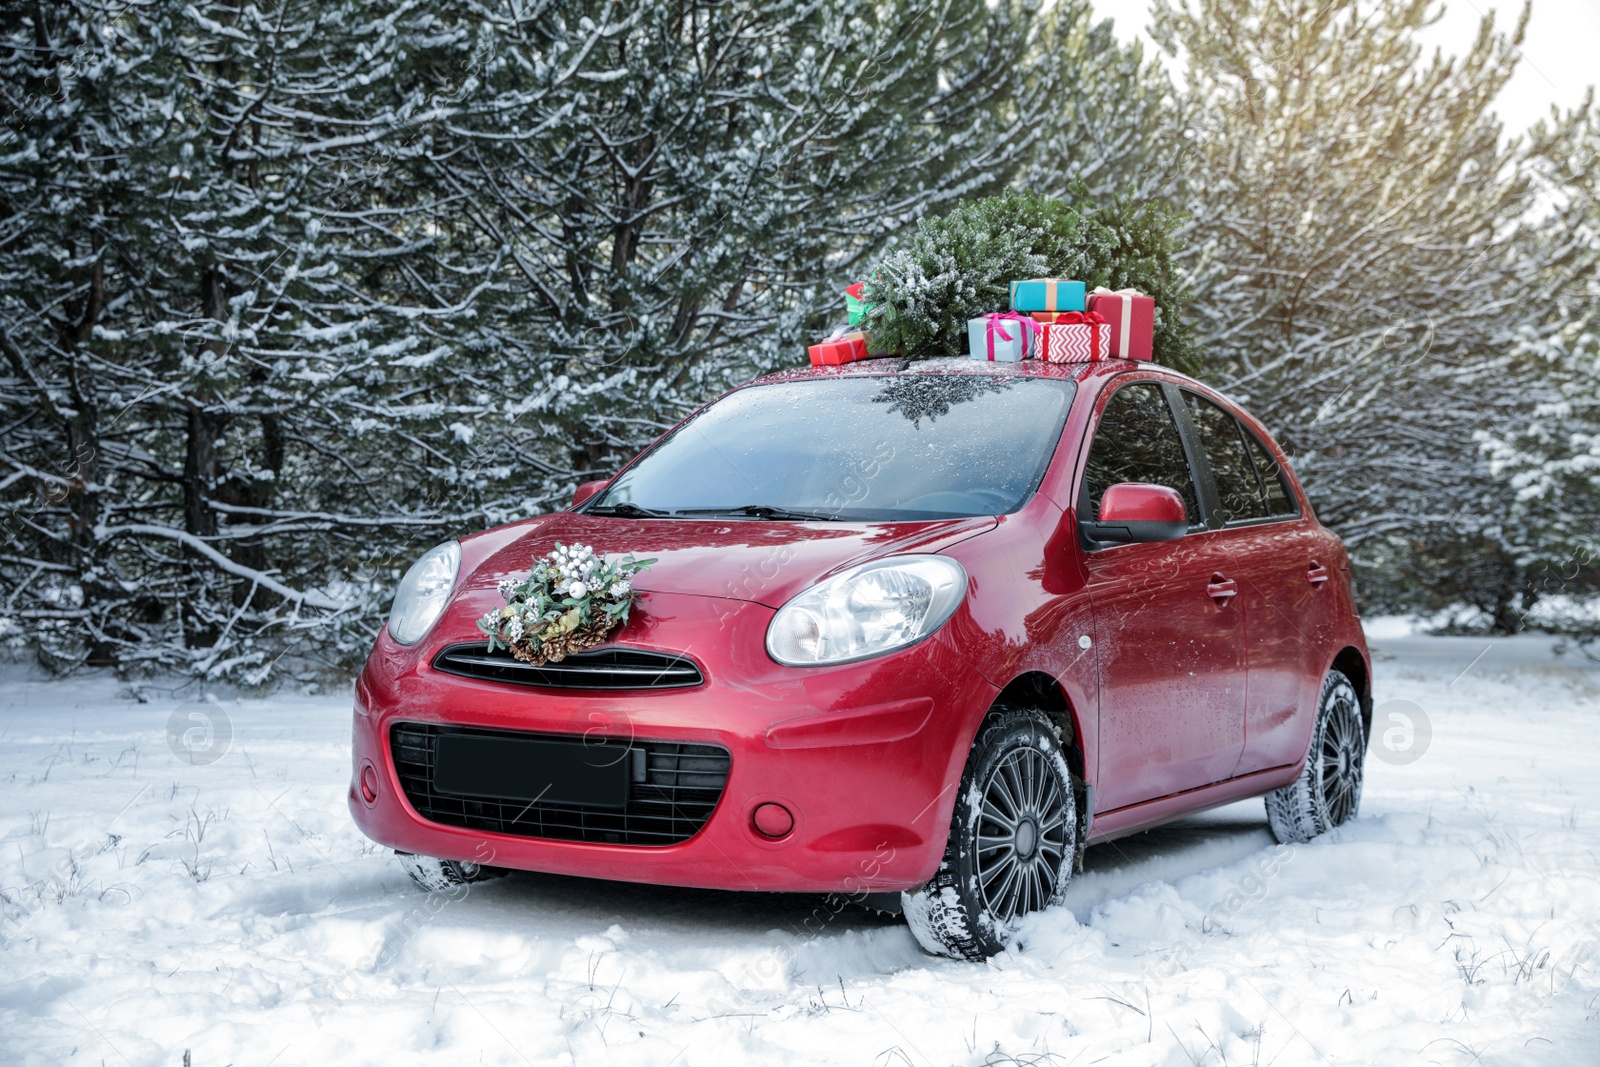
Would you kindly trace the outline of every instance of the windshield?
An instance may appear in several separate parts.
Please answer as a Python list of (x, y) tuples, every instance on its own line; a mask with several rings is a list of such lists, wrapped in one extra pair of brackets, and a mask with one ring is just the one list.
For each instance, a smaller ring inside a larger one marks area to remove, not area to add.
[(1076, 386), (1071, 380), (960, 374), (904, 374), (891, 377), (849, 377), (776, 383), (737, 390), (706, 408), (649, 451), (586, 510), (603, 514), (736, 515), (770, 519), (910, 520), (1011, 513), (1035, 491), (1058, 441)]

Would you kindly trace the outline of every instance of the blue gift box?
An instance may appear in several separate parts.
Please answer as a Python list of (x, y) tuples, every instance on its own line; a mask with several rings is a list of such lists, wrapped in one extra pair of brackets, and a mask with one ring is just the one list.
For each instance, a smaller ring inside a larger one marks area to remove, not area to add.
[(1086, 310), (1086, 283), (1079, 281), (1052, 279), (1034, 279), (1010, 282), (1011, 310), (1018, 312), (1061, 312)]
[(968, 321), (969, 353), (972, 359), (1000, 362), (1017, 362), (1032, 357), (1040, 330), (1033, 321), (1011, 316), (989, 315)]

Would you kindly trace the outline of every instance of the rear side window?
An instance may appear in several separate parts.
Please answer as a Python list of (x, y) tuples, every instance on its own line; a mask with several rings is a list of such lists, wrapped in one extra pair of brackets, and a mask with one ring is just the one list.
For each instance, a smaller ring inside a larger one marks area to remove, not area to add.
[(1214, 477), (1224, 523), (1264, 519), (1270, 514), (1248, 445), (1245, 431), (1233, 415), (1210, 401), (1186, 390), (1184, 396)]
[(1093, 522), (1106, 489), (1116, 483), (1135, 482), (1163, 485), (1181, 493), (1191, 525), (1200, 523), (1200, 513), (1194, 481), (1184, 452), (1183, 443), (1163, 390), (1158, 383), (1142, 382), (1120, 387), (1105, 406), (1088, 455), (1083, 494), (1084, 518)]
[(1286, 475), (1262, 442), (1252, 433), (1241, 427), (1263, 485), (1268, 514), (1273, 517), (1290, 517), (1299, 515), (1298, 506), (1288, 484)]

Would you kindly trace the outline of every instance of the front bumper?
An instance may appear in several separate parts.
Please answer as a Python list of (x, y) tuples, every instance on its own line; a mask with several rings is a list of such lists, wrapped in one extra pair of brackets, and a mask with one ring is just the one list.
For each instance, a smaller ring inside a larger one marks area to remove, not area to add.
[[(451, 676), (429, 667), (433, 652), (461, 636), (439, 637), (407, 650), (381, 635), (357, 684), (350, 807), (359, 827), (376, 842), (402, 851), (513, 868), (618, 880), (739, 890), (826, 892), (889, 891), (919, 886), (934, 874), (944, 850), (957, 785), (974, 732), (997, 692), (944, 637), (952, 627), (913, 648), (865, 662), (830, 668), (785, 668), (770, 661), (760, 644), (773, 610), (760, 605), (707, 597), (652, 594), (643, 599), (619, 643), (687, 654), (699, 661), (707, 683), (692, 689), (589, 692), (532, 688)], [(717, 745), (732, 757), (726, 784), (710, 818), (696, 835), (676, 845), (640, 846), (543, 839), (442, 825), (419, 816), (402, 791), (387, 738), (395, 722), (477, 727), (551, 735), (593, 736)], [(794, 815), (794, 830), (776, 841), (753, 827), (753, 810), (767, 801), (781, 804)], [(368, 766), (378, 780), (375, 799), (367, 800), (359, 780)]]

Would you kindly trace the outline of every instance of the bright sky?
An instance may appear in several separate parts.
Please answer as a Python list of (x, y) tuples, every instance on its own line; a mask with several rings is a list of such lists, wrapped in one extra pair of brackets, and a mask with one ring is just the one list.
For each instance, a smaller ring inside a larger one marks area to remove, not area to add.
[[(1552, 102), (1568, 109), (1581, 103), (1586, 88), (1600, 80), (1600, 0), (1533, 0), (1533, 11), (1522, 50), (1523, 60), (1497, 105), (1508, 132), (1515, 135), (1546, 115)], [(1445, 0), (1445, 16), (1431, 31), (1427, 42), (1458, 55), (1471, 46), (1481, 16), (1494, 12), (1497, 28), (1510, 32), (1522, 8), (1518, 0)], [(1148, 25), (1149, 0), (1092, 0), (1097, 15), (1115, 19), (1117, 35), (1125, 41)]]

